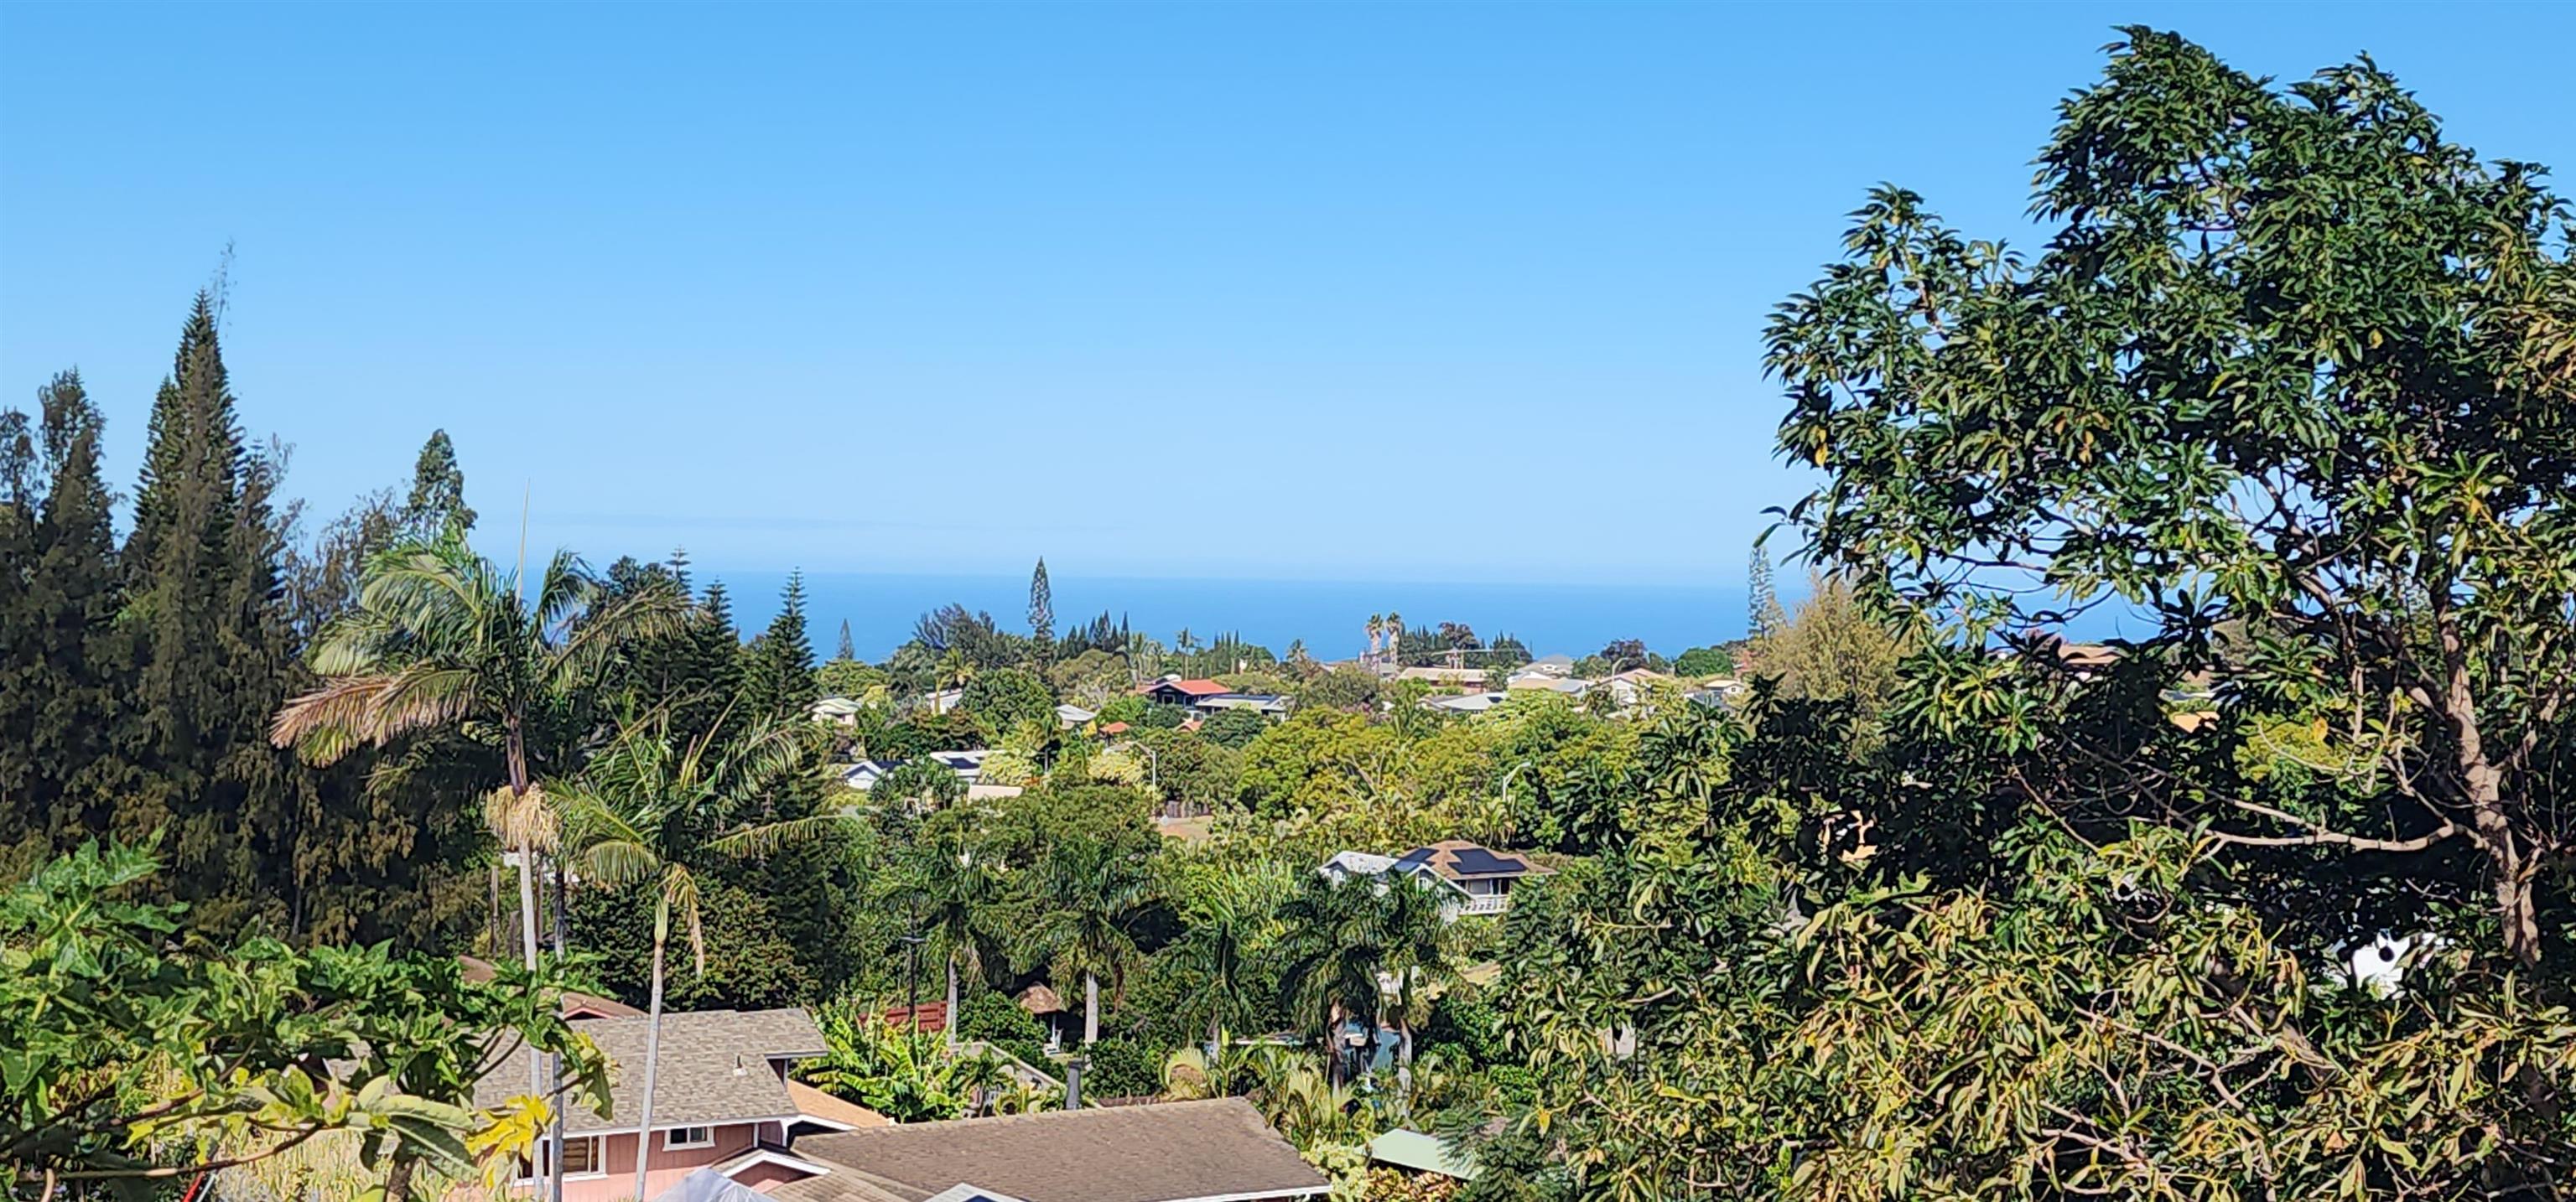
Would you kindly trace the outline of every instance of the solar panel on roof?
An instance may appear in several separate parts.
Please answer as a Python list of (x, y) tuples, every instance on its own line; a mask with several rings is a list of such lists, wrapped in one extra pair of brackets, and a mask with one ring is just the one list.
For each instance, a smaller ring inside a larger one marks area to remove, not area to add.
[(1516, 857), (1500, 857), (1482, 848), (1466, 848), (1453, 852), (1453, 863), (1461, 875), (1483, 875), (1517, 873), (1525, 870), (1525, 863)]

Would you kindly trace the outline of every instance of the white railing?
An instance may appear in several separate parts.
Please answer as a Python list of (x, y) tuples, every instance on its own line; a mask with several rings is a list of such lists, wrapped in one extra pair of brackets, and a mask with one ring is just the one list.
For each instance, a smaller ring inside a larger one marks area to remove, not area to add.
[(1509, 905), (1509, 895), (1476, 895), (1468, 898), (1458, 904), (1459, 912), (1467, 914), (1497, 914), (1505, 912)]

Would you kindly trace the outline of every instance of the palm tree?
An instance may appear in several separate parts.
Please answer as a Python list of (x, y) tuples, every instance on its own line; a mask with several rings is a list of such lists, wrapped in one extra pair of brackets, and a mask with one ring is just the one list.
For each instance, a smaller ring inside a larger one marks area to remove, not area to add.
[(1365, 627), (1368, 641), (1367, 659), (1373, 663), (1378, 657), (1384, 625), (1382, 615), (1372, 614), (1368, 619)]
[(1122, 985), (1139, 952), (1127, 924), (1154, 893), (1144, 860), (1088, 836), (1074, 836), (1057, 843), (1049, 852), (1044, 866), (1046, 914), (1029, 933), (1028, 948), (1052, 958), (1052, 974), (1060, 981), (1078, 973), (1084, 979), (1084, 1046), (1097, 1042), (1100, 980), (1106, 976), (1114, 990)]
[(716, 741), (731, 715), (729, 709), (709, 730), (675, 745), (666, 714), (629, 726), (575, 779), (551, 787), (565, 826), (567, 856), (586, 877), (612, 889), (647, 886), (654, 892), (654, 928), (646, 1050), (636, 1166), (636, 1197), (644, 1198), (658, 1069), (658, 1042), (667, 946), (675, 914), (684, 925), (699, 976), (706, 968), (697, 867), (715, 855), (758, 855), (786, 842), (815, 837), (843, 818), (836, 815), (747, 825), (734, 821), (737, 814), (758, 810), (768, 788), (807, 763), (812, 732), (804, 726), (758, 725), (719, 749)]
[(1276, 930), (1278, 905), (1291, 886), (1287, 871), (1276, 866), (1260, 866), (1245, 874), (1229, 873), (1213, 876), (1189, 896), (1182, 908), (1186, 931), (1171, 950), (1180, 967), (1201, 985), (1189, 995), (1206, 1005), (1209, 1055), (1220, 1057), (1225, 1047), (1224, 1025), (1243, 1012), (1243, 979), (1251, 958), (1268, 942)]
[(1414, 873), (1389, 881), (1378, 897), (1377, 915), (1385, 957), (1381, 980), (1391, 985), (1388, 1009), (1399, 1037), (1399, 1087), (1405, 1093), (1411, 1092), (1415, 1026), (1428, 1018), (1432, 996), (1458, 979), (1461, 968), (1456, 931), (1445, 914), (1441, 887)]
[(1391, 609), (1387, 612), (1385, 626), (1388, 659), (1400, 668), (1402, 661), (1402, 653), (1401, 640), (1404, 629), (1400, 613)]
[(1344, 1079), (1344, 1055), (1340, 1046), (1340, 1027), (1351, 1018), (1374, 1019), (1382, 1007), (1379, 969), (1384, 960), (1379, 895), (1387, 885), (1374, 877), (1329, 878), (1317, 876), (1309, 878), (1279, 909), (1282, 1000), (1291, 1013), (1318, 1026), (1326, 1049), (1328, 1078), (1336, 1086)]
[[(523, 960), (533, 972), (537, 964), (535, 857), (549, 827), (531, 769), (531, 727), (569, 711), (575, 698), (598, 682), (620, 645), (682, 631), (689, 609), (675, 590), (639, 590), (608, 602), (578, 558), (561, 550), (545, 565), (531, 604), (517, 571), (504, 572), (471, 551), (458, 528), (433, 537), (404, 539), (374, 554), (365, 567), (356, 607), (324, 628), (311, 658), (321, 685), (289, 701), (273, 719), (271, 740), (316, 764), (333, 763), (363, 744), (381, 745), (413, 732), (447, 729), (500, 748), (506, 777), (488, 812), (495, 828), (517, 844)], [(545, 1096), (543, 1075), (531, 1057), (532, 1095)]]
[(957, 1048), (961, 974), (981, 972), (981, 949), (995, 937), (1000, 899), (998, 868), (988, 857), (979, 857), (970, 843), (965, 823), (949, 822), (918, 840), (888, 883), (887, 896), (921, 921), (922, 929), (935, 936), (942, 946), (946, 975), (946, 1047), (952, 1054)]

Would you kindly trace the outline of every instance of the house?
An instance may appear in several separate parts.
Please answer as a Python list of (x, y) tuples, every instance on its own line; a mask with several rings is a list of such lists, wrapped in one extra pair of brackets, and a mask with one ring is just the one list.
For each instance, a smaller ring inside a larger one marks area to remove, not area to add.
[(1487, 668), (1422, 665), (1402, 668), (1393, 675), (1395, 680), (1422, 680), (1438, 685), (1465, 687), (1482, 685), (1488, 676)]
[(1527, 672), (1513, 675), (1507, 682), (1507, 689), (1514, 692), (1527, 691), (1541, 691), (1552, 692), (1577, 698), (1591, 687), (1592, 682), (1569, 677), (1536, 672)]
[(1456, 912), (1470, 914), (1498, 914), (1508, 909), (1510, 892), (1517, 881), (1547, 873), (1520, 856), (1494, 852), (1467, 840), (1448, 840), (1412, 850), (1397, 858), (1392, 870), (1427, 875), (1453, 888), (1460, 897)]
[(958, 708), (961, 703), (964, 691), (963, 687), (938, 690), (902, 701), (899, 706), (905, 713), (917, 712), (925, 709), (934, 715), (944, 715)]
[(1416, 875), (1437, 882), (1452, 894), (1444, 909), (1452, 919), (1463, 914), (1499, 914), (1508, 909), (1510, 892), (1517, 881), (1549, 873), (1521, 856), (1495, 852), (1467, 840), (1450, 840), (1414, 849), (1396, 858), (1351, 851), (1338, 852), (1318, 870), (1334, 880), (1391, 873)]
[(1137, 693), (1153, 703), (1195, 708), (1202, 699), (1226, 694), (1232, 691), (1226, 686), (1211, 679), (1182, 679), (1175, 677), (1167, 677), (1137, 689)]
[(1056, 705), (1055, 710), (1061, 729), (1076, 729), (1094, 720), (1098, 716), (1096, 711), (1068, 703)]
[(1343, 851), (1335, 854), (1319, 868), (1319, 872), (1336, 882), (1358, 876), (1376, 876), (1392, 868), (1396, 861), (1395, 857), (1355, 851)]
[(1167, 677), (1138, 689), (1137, 693), (1155, 703), (1184, 707), (1202, 718), (1229, 709), (1252, 709), (1270, 718), (1284, 718), (1290, 707), (1287, 697), (1271, 694), (1239, 693), (1214, 680)]
[(1503, 704), (1507, 696), (1504, 692), (1487, 691), (1462, 694), (1425, 697), (1420, 704), (1425, 708), (1441, 712), (1470, 715), (1485, 713)]
[(1576, 661), (1573, 657), (1560, 653), (1535, 658), (1514, 675), (1525, 673), (1563, 678), (1572, 676)]
[[(735, 1179), (758, 1165), (801, 1174), (800, 1161), (788, 1150), (803, 1133), (850, 1131), (870, 1112), (842, 1103), (815, 1105), (824, 1095), (786, 1080), (791, 1062), (824, 1054), (825, 1042), (804, 1010), (670, 1012), (662, 1016), (651, 1132), (640, 1131), (648, 1018), (634, 1015), (574, 1020), (574, 1029), (590, 1037), (613, 1063), (610, 1118), (579, 1104), (566, 1105), (563, 1156), (566, 1202), (608, 1202), (633, 1196), (638, 1139), (647, 1145), (646, 1196), (658, 1196), (701, 1168), (728, 1164)], [(522, 1045), (476, 1084), (474, 1105), (495, 1108), (528, 1089), (531, 1050)], [(550, 1138), (542, 1141), (515, 1189), (532, 1193), (556, 1154)]]
[(798, 1141), (794, 1155), (824, 1169), (820, 1174), (764, 1186), (772, 1197), (789, 1202), (1164, 1202), (1289, 1202), (1328, 1195), (1331, 1183), (1268, 1125), (1243, 1098), (1231, 1098), (1037, 1113), (889, 1126), (820, 1135)]
[[(933, 752), (927, 757), (953, 771), (971, 788), (980, 780), (983, 762), (990, 754), (989, 749), (979, 749)], [(876, 783), (906, 761), (869, 759), (860, 761), (842, 770), (840, 774), (844, 785), (862, 792), (872, 790)]]
[(815, 722), (843, 726), (855, 726), (857, 714), (864, 708), (861, 702), (843, 696), (827, 696), (815, 702), (810, 713)]
[(1281, 695), (1230, 692), (1200, 699), (1194, 707), (1204, 714), (1211, 715), (1222, 710), (1239, 709), (1253, 710), (1268, 719), (1279, 720), (1286, 718), (1291, 706), (1289, 699)]

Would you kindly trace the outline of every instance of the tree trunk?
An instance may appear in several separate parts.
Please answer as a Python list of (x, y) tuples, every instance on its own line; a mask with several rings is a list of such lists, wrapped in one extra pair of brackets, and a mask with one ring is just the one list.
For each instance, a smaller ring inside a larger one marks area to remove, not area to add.
[(953, 949), (946, 961), (946, 1007), (944, 1029), (947, 1050), (952, 1054), (956, 1051), (958, 1039), (959, 982), (958, 967)]
[[(568, 924), (565, 868), (559, 850), (553, 864), (554, 891), (552, 908), (553, 950), (559, 963), (564, 959), (567, 945)], [(563, 1202), (565, 1169), (559, 1154), (550, 1175), (550, 1198), (555, 1202)], [(562, 1106), (556, 1105), (550, 1129), (557, 1148), (565, 1146), (566, 1117)], [(550, 1052), (546, 1058), (548, 1076), (559, 1091), (564, 1081), (561, 1058)]]
[(635, 1174), (635, 1196), (639, 1201), (651, 1198), (646, 1189), (658, 1064), (659, 1019), (662, 1011), (665, 953), (669, 928), (669, 900), (666, 894), (657, 899), (642, 1100), (640, 1108), (637, 1159)]
[(1399, 1009), (1395, 1028), (1399, 1036), (1399, 1058), (1398, 1077), (1399, 1095), (1409, 1100), (1412, 1081), (1411, 1074), (1414, 1046), (1410, 1022)]
[(385, 1182), (383, 1195), (385, 1202), (410, 1202), (412, 1191), (412, 1183), (417, 1162), (411, 1154), (398, 1145), (394, 1151)]
[[(533, 975), (538, 966), (537, 895), (534, 850), (523, 824), (519, 842), (522, 945), (524, 964)], [(551, 1133), (553, 1151), (547, 1197), (562, 1202), (563, 1117), (546, 1085), (555, 1068), (552, 1056), (538, 1057), (532, 1052), (530, 1059), (531, 1095), (546, 1100), (555, 1111)], [(520, 722), (513, 716), (505, 720), (506, 736), (505, 753), (508, 781), (514, 800), (524, 800), (530, 787)]]
[(1085, 1008), (1083, 1045), (1087, 1048), (1097, 1041), (1099, 1003), (1098, 998), (1098, 983), (1095, 973), (1085, 972)]
[(2520, 844), (2503, 797), (2503, 772), (2486, 751), (2461, 633), (2454, 619), (2437, 599), (2435, 611), (2448, 678), (2442, 701), (2458, 743), (2456, 757), (2475, 833), (2487, 852), (2496, 878), (2493, 886), (2505, 949), (2524, 969), (2537, 968), (2541, 957), (2541, 941), (2532, 879), (2539, 865)]

